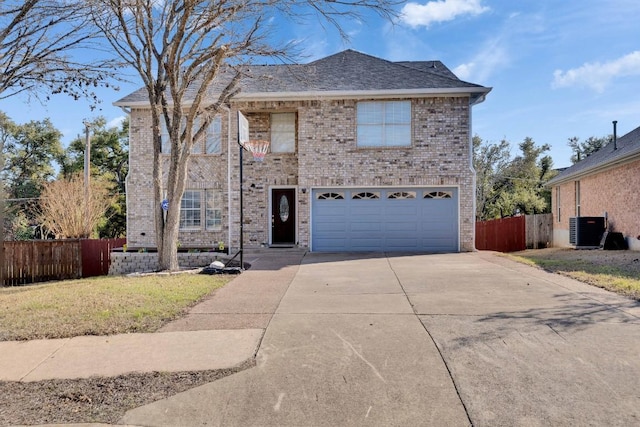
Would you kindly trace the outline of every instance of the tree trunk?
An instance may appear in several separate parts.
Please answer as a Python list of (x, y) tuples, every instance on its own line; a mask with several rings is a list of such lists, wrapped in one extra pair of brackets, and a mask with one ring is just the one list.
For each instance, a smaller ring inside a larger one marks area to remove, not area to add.
[(178, 201), (178, 204), (170, 203), (165, 223), (163, 244), (162, 245), (162, 249), (158, 248), (159, 260), (159, 266), (161, 270), (165, 270), (174, 271), (179, 269), (178, 258), (177, 258), (179, 223), (179, 216), (180, 206)]

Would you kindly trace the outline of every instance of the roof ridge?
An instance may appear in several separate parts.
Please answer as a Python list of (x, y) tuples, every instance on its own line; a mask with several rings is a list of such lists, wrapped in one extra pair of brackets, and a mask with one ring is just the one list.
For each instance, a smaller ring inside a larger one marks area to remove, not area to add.
[(571, 179), (574, 177), (590, 173), (608, 165), (622, 161), (628, 157), (633, 157), (640, 153), (640, 125), (638, 127), (617, 138), (617, 147), (614, 145), (612, 140), (597, 151), (584, 158), (580, 161), (570, 166), (549, 181), (546, 185), (551, 185)]

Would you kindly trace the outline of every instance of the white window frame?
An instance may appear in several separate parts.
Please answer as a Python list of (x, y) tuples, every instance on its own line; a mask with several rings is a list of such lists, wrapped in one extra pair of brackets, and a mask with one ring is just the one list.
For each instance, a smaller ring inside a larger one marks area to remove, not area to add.
[[(191, 154), (199, 155), (203, 154), (210, 155), (222, 154), (222, 119), (220, 115), (216, 115), (212, 120), (201, 140), (195, 142), (192, 147)], [(171, 150), (171, 143), (169, 137), (169, 133), (163, 118), (161, 121), (161, 150), (162, 154), (170, 154)], [(193, 131), (193, 136), (199, 127), (199, 116), (194, 120)], [(183, 117), (182, 121), (181, 130), (184, 130), (184, 123), (185, 119)]]
[[(180, 211), (179, 229), (184, 231), (193, 230), (202, 230), (202, 190), (186, 189), (181, 200)], [(190, 214), (194, 215), (190, 218), (189, 218)], [(190, 196), (197, 196), (198, 197), (187, 197)]]
[(411, 101), (359, 101), (356, 106), (357, 138), (357, 146), (361, 148), (379, 148), (410, 147), (412, 142), (412, 110)]
[(285, 112), (283, 113), (272, 113), (270, 117), (270, 124), (271, 140), (270, 149), (272, 153), (295, 153), (296, 147), (296, 112)]
[(161, 154), (170, 154), (171, 150), (171, 144), (168, 129), (165, 122), (164, 118), (161, 118), (160, 123), (161, 148)]
[(222, 210), (220, 204), (220, 200), (222, 200), (222, 194), (220, 190), (207, 189), (205, 192), (205, 202), (204, 206), (205, 212), (205, 229), (208, 231), (218, 231), (222, 230)]

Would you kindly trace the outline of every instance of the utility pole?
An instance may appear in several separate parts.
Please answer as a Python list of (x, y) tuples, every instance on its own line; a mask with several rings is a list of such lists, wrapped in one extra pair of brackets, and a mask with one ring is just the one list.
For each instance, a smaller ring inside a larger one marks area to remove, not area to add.
[[(85, 127), (85, 139), (84, 162), (84, 209), (85, 213), (84, 222), (84, 227), (87, 231), (89, 227), (89, 210), (90, 188), (90, 146), (91, 148), (90, 139), (90, 123), (86, 120), (84, 120), (83, 123)], [(88, 235), (87, 238), (92, 236)]]

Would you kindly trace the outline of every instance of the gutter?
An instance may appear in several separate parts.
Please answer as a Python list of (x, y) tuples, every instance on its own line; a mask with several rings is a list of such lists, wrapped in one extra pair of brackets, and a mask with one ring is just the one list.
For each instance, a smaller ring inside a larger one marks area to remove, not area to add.
[(545, 186), (550, 187), (570, 181), (576, 180), (576, 178), (580, 178), (605, 171), (614, 167), (640, 159), (640, 146), (639, 148), (626, 155), (622, 156), (622, 158), (614, 159), (609, 161), (578, 172), (561, 177), (556, 177), (545, 184)]
[[(323, 91), (268, 92), (241, 92), (233, 97), (232, 100), (237, 101), (272, 101), (295, 100), (326, 99), (330, 100), (335, 99), (384, 99), (396, 97), (434, 97), (446, 95), (461, 97), (470, 95), (473, 100), (472, 106), (478, 104), (484, 101), (486, 96), (492, 89), (491, 87), (472, 87), (468, 88), (433, 88), (411, 89), (379, 90)], [(142, 107), (147, 108), (150, 106), (148, 101), (121, 101), (113, 102), (113, 106), (133, 108), (134, 107)], [(185, 106), (190, 105), (186, 101)]]

